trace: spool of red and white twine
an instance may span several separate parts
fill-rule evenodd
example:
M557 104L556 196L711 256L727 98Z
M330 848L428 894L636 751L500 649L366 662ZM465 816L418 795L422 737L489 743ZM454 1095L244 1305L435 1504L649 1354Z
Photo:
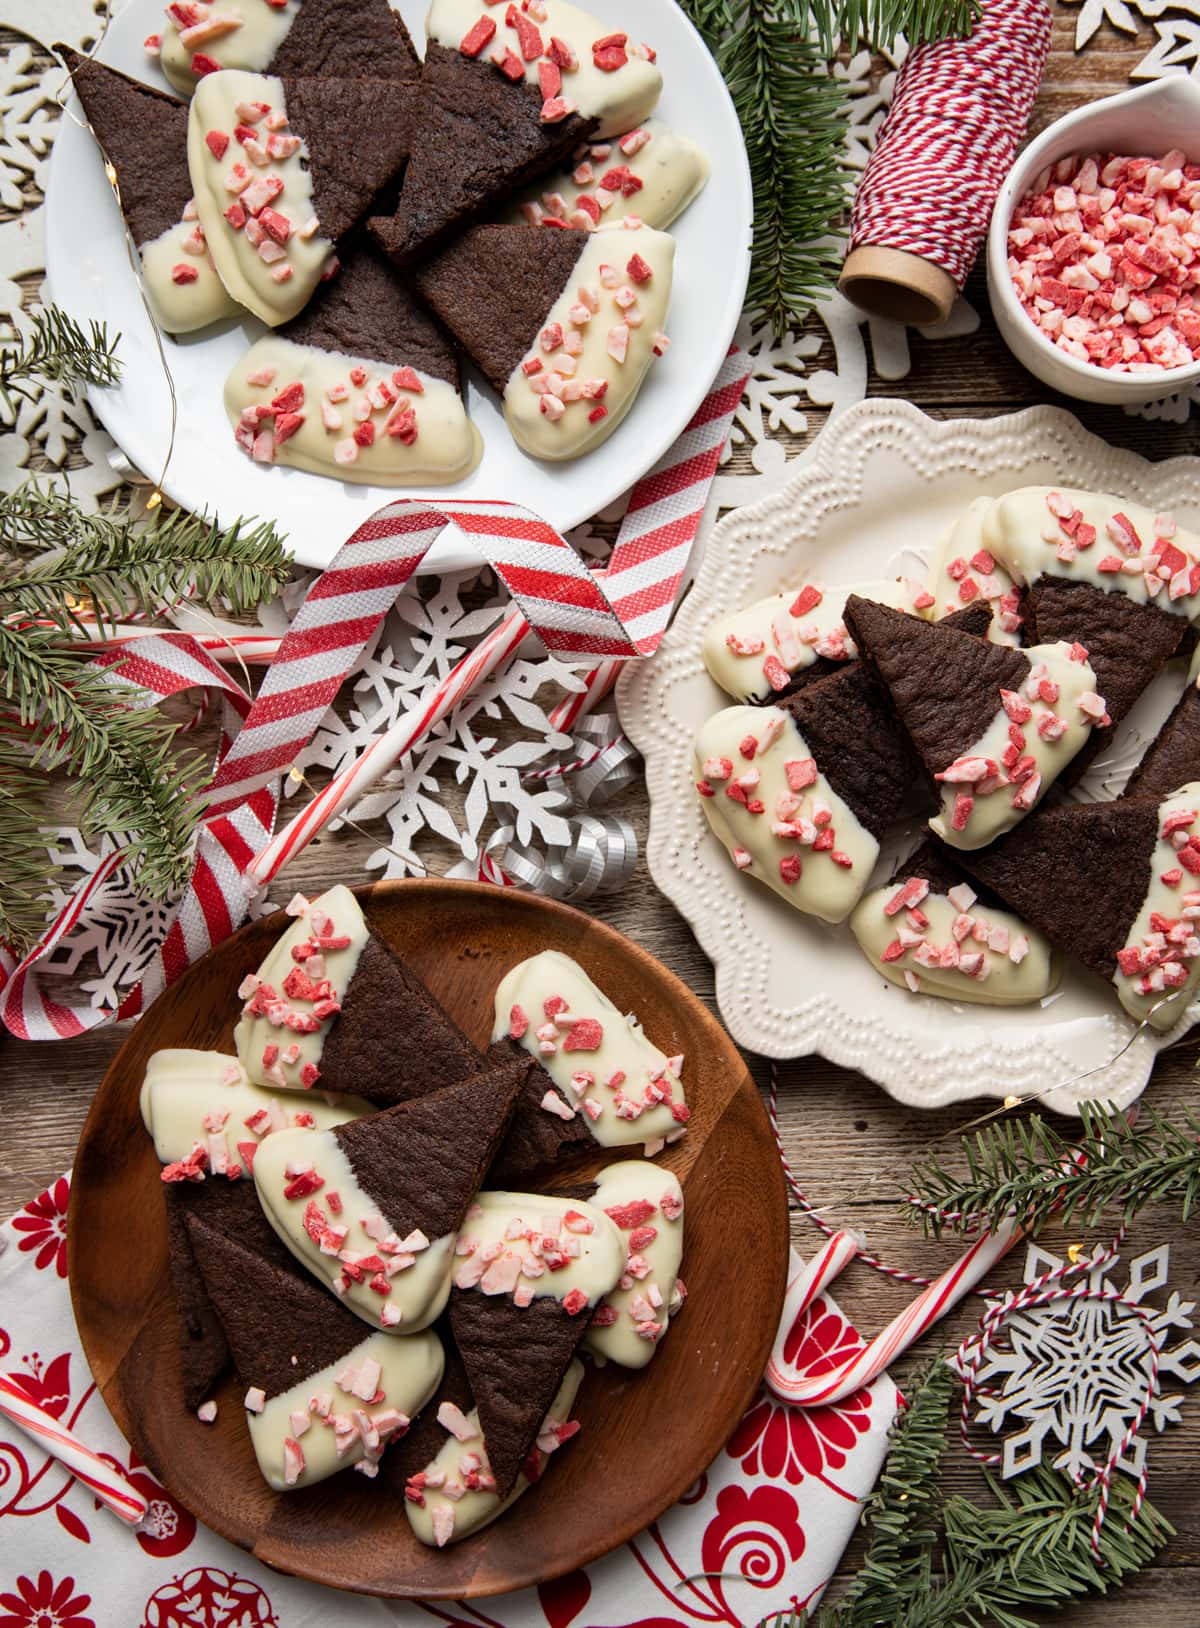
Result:
M849 299L874 314L922 325L945 319L974 262L1000 188L1024 134L1049 51L1052 18L1046 0L985 0L977 25L968 37L921 45L911 52L897 76L892 104L854 199L849 253L838 286Z

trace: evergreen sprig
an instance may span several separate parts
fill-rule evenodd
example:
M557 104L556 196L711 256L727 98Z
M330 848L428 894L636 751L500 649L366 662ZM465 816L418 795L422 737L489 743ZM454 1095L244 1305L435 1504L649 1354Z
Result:
M110 338L103 323L92 320L87 328L58 308L50 305L35 314L29 333L23 339L0 341L0 412L6 422L13 418L16 396L29 396L41 379L63 386L76 386L81 384L108 385L116 381L120 369L115 354L120 335Z
M1148 1501L1131 1521L1134 1486L1126 1477L1115 1477L1096 1555L1091 1542L1100 1489L1078 1489L1059 1473L1039 1467L1006 1485L985 1477L994 1502L983 1506L959 1495L943 1495L941 1471L949 1414L958 1379L941 1360L905 1388L911 1402L894 1427L883 1473L863 1512L869 1538L865 1561L842 1601L807 1615L769 1619L771 1628L1033 1628L1025 1607L1060 1607L1093 1593L1105 1593L1144 1567L1174 1534L1172 1526Z
M101 631L136 609L152 615L190 593L205 601L227 600L238 615L273 595L286 580L291 563L273 526L239 521L223 529L204 517L158 508L149 524L133 528L124 518L107 514L83 514L63 488L31 481L0 497L0 603L6 611L41 617L66 618L82 629L86 611L92 629Z
M839 246L833 234L846 205L846 176L841 167L848 93L829 72L827 62L843 36L854 43L864 36L876 47L890 48L900 32L911 42L965 32L977 9L976 0L678 0L715 57L733 99L745 140L756 203L748 306L763 312L778 335L801 324L813 304L831 292L839 267Z
M1089 1225L1106 1209L1119 1211L1124 1222L1149 1203L1171 1203L1185 1222L1200 1205L1200 1118L1185 1109L1181 1123L1173 1123L1151 1109L1130 1116L1098 1104L1083 1103L1080 1134L1069 1142L1040 1116L999 1121L962 1140L967 1170L948 1170L934 1153L915 1165L905 1205L907 1219L936 1237L946 1230L972 1232L1014 1216L1028 1232L1035 1233L1052 1218Z

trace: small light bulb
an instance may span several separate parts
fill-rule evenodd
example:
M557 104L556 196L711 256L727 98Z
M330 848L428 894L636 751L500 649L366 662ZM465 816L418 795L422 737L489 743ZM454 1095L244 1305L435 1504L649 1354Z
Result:
M1007 1095L1002 1102L1005 1109L1012 1109L1020 1105L1022 1099L1017 1095Z
M147 496L146 505L147 510L153 509L161 505L163 501L163 493L156 488Z
M1072 1265L1077 1265L1082 1257L1084 1252L1084 1246L1079 1243L1072 1243L1067 1250L1067 1255L1069 1260Z

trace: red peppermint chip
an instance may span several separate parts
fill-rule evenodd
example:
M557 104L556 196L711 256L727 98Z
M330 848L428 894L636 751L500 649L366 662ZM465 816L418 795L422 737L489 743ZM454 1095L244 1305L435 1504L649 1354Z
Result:
M564 1297L562 1304L569 1315L576 1316L588 1306L588 1297L577 1287Z
M496 34L496 23L492 18L481 16L460 42L459 49L461 54L469 58L476 58Z
M212 130L207 133L205 137L206 144L216 160L221 159L228 148L230 140L228 134L218 130Z
M510 1013L509 1034L512 1039L519 1040L527 1033L529 1026L529 1020L528 1016L520 1004L514 1004L511 1008Z
M621 1230L631 1231L644 1225L656 1213L656 1205L646 1200L634 1200L625 1204L608 1207L605 1212Z
M569 1053L579 1051L596 1051L603 1041L603 1028L600 1022L593 1018L583 1018L568 1030L563 1042L563 1050Z

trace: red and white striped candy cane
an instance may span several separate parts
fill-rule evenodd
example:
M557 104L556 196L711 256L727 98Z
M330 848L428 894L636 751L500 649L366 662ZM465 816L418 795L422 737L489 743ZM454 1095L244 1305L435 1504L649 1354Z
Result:
M67 1467L76 1478L91 1489L98 1499L125 1523L135 1525L148 1513L148 1501L112 1464L94 1452L76 1435L43 1407L31 1399L16 1377L0 1372L0 1414L16 1425L37 1444Z
M820 1406L840 1401L881 1375L899 1355L928 1331L1014 1246L1023 1234L1016 1222L1008 1222L978 1238L953 1266L931 1284L856 1356L848 1359L833 1370L817 1375L802 1373L782 1359L782 1345L778 1343L767 1369L766 1384L780 1398L799 1406Z

